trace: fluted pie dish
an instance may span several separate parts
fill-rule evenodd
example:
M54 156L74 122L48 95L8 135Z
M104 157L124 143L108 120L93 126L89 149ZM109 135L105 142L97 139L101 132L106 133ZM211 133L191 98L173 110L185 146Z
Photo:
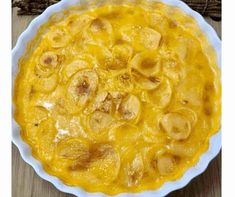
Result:
M128 195L147 196L163 196L173 190L181 187L206 168L209 161L218 153L220 146L221 87L219 66L220 50L220 43L215 33L201 18L182 3L177 1L93 1L76 3L76 1L63 1L49 9L31 24L28 31L21 36L13 53L13 72L16 77L14 83L14 103L13 140L19 148L24 159L31 164L39 175L50 181L60 190L80 196ZM31 148L32 154L28 152Z

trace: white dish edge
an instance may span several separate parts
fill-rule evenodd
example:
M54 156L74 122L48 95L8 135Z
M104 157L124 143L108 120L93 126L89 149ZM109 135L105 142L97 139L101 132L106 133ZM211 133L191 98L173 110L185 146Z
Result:
M191 180L205 171L209 163L219 152L221 148L221 130L214 135L210 138L210 144L209 148L200 158L199 162L193 167L187 170L183 176L179 179L175 181L168 182L162 185L159 189L137 193L122 193L115 196L120 197L158 197L165 196L171 192L182 188L188 184ZM31 153L31 149L22 139L20 135L20 127L12 117L12 133L13 143L17 146L24 161L31 165L36 172L41 178L50 182L59 190L63 192L72 194L76 196L83 197L105 197L109 196L99 192L93 193L87 192L79 187L73 187L65 185L61 180L54 176L49 175L43 168L40 162L33 157ZM16 45L12 51L12 74L13 86L18 69L18 61L23 54L26 48L28 42L34 37L37 32L39 26L46 22L51 15L65 8L70 5L77 3L78 5L83 0L63 0L58 3L47 8L41 15L37 17L32 21L28 27L20 36L17 41ZM198 23L201 29L206 35L209 41L214 48L216 52L218 65L221 66L221 42L216 33L214 29L205 21L201 15L194 11L190 8L183 2L179 0L160 0L160 2L179 7L181 9L186 13L194 17ZM14 108L13 106L12 116L13 117Z

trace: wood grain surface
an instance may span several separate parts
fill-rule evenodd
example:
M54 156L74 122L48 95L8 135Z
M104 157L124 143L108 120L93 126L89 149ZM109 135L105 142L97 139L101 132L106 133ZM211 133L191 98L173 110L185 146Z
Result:
M73 195L63 193L59 191L50 183L40 178L34 171L31 166L30 166L23 161L17 148L12 144L12 196L15 197L73 197ZM192 180L187 186L182 189L173 192L168 195L168 197L221 197L221 154L219 154L209 165L206 171L201 175ZM12 37L12 47L14 47L17 40L22 31L24 31L34 16L16 16L16 9L12 9L12 24L13 28ZM205 18L214 28L219 36L221 36L221 22L217 22L213 21L209 18Z

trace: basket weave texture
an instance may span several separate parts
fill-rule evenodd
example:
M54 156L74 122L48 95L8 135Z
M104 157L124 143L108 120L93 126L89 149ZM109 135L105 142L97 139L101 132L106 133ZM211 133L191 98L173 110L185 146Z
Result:
M49 6L60 1L61 0L12 0L12 5L13 7L17 7L19 8L18 13L18 15L38 15L40 14ZM183 0L184 2L188 4L191 8L200 13L204 16L208 16L216 20L221 20L221 0Z

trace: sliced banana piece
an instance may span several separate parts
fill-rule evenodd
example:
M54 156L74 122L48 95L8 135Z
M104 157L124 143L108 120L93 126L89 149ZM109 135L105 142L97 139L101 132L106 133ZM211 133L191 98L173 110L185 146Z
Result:
M181 157L191 157L196 153L197 149L197 147L189 145L187 145L181 142L172 142L168 147L169 152L174 155Z
M107 129L112 123L114 119L113 120L112 116L106 113L99 111L95 111L91 116L89 121L90 129L94 132L99 132L103 130L103 129Z
M155 89L160 85L160 81L161 81L158 76L153 76L147 77L138 72L138 71L134 69L133 68L131 73L133 77L136 84L141 88L145 90L151 90Z
M113 31L112 26L109 21L103 18L94 18L90 23L90 24L87 29L84 33L84 38L85 36L86 41L99 44L104 44L107 46L111 46L113 42L112 31Z
M35 74L40 77L47 77L54 73L59 64L58 58L57 54L51 51L47 51L42 54L39 60L39 65L38 63L35 67Z
M123 99L118 110L119 114L120 115L122 119L127 120L133 120L138 121L140 114L141 108L141 104L138 98L139 97L137 97L133 95L128 95L127 97Z
M115 142L116 145L120 147L128 147L130 144L133 145L136 143L141 136L141 132L139 128L138 130L138 127L131 125L133 124L123 123L125 124L118 125L110 130L109 135L109 140Z
M124 70L124 71L119 72L115 77L115 78L114 82L117 89L117 90L122 91L132 91L134 86L133 85L133 81L132 77L130 73Z
M113 104L112 97L110 93L106 91L99 93L95 99L95 101L93 105L93 109L96 110L97 110L107 113L111 113L113 110Z
M44 53L43 52L42 56L41 56L39 61L41 65L47 68L48 67L56 68L58 64L58 60L57 56L54 52L50 51L48 51Z
M182 107L177 109L176 108L175 112L181 114L186 117L187 117L190 122L192 126L193 127L196 123L198 119L198 115L197 114L193 109L184 107Z
M62 140L57 144L56 155L57 156L59 160L61 160L67 164L70 170L80 170L88 168L90 159L89 145L87 141L83 139L79 138L66 138Z
M96 178L106 183L110 183L116 179L118 175L120 167L120 159L119 155L116 150L115 150L111 144L103 143L99 143L97 144L93 144L90 149L90 156L91 154L90 161L91 159L89 170L95 177Z
M142 52L135 55L131 61L130 64L130 66L142 74L148 77L151 76L155 75L160 72L161 68L160 60L156 51L145 51L147 52Z
M154 177L159 176L159 174L157 166L157 161L159 156L163 154L164 154L165 150L160 146L159 145L155 145L151 147L146 147L143 151L143 156L144 160L145 171L150 177Z
M103 18L97 18L93 20L92 20L90 24L90 30L95 33L102 32L104 31L110 33L112 32L112 27L108 20L107 20Z
M55 29L51 31L48 34L48 39L50 43L53 48L61 48L66 46L70 40L70 37L68 33L63 30L57 29Z
M70 101L76 105L81 107L85 105L89 99L93 96L97 88L98 82L98 77L95 71L91 70L81 70L71 78L71 80L68 86L68 90L67 94Z
M147 27L143 27L141 31L139 37L140 43L144 45L145 48L150 49L157 49L159 45L161 38L161 34L153 29Z
M161 33L165 33L166 29L168 25L168 24L167 20L168 21L162 14L155 12L153 13L148 14L150 15L146 15L146 18L148 22L150 27L157 27L158 29Z
M115 107L116 112L119 108L123 98L126 96L126 93L124 93L117 91L110 91L110 93L112 97L113 102L115 106Z
M164 176L171 174L174 170L176 165L176 163L173 157L172 156L164 155L160 157L157 160L157 167L160 174Z
M165 114L162 118L160 122L160 123L165 132L172 138L176 140L183 140L188 138L191 132L191 124L189 120L184 116L182 114L176 113L171 113Z
M107 69L110 64L112 61L113 60L111 51L106 47L103 45L92 44L89 44L85 45L85 46L83 50L85 50L83 51L91 55L96 59L98 66L102 68Z
M176 84L178 84L180 80L184 77L183 74L183 72L179 64L180 63L176 61L178 60L168 59L166 60L162 60L162 65L163 73L169 78Z
M72 76L79 71L85 69L89 68L90 66L86 61L79 59L77 60L75 60L69 64L64 67L63 68L61 72L62 81L65 82L67 82L71 76Z
M55 73L50 76L46 78L37 77L36 76L35 81L33 85L33 90L38 92L42 92L46 93L51 92L55 89L58 84L57 81L58 83L58 75Z
M135 50L139 51L140 50L151 49L149 50L157 49L159 45L161 38L161 34L155 30L151 28L146 27L142 27L138 26L127 25L127 26L122 27L120 31L121 31L122 39L131 43L135 49Z
M112 49L112 58L113 58L109 65L108 64L108 69L115 70L126 68L127 68L129 62L132 56L133 52L133 50L131 46L127 44L116 44Z
M169 80L165 78L160 78L160 84L157 88L153 90L148 93L150 101L151 102L158 108L164 108L168 106L171 100L172 94L172 88Z
M93 19L94 21L94 17L84 14L77 14L79 15L74 15L72 16L68 19L68 23L67 24L69 28L69 32L73 35L76 35L82 31L80 30L88 26Z
M83 158L89 158L89 145L87 141L79 138L65 138L58 143L57 148L57 156L62 159L71 160L77 160Z
M138 185L141 181L143 177L144 173L144 165L142 157L140 153L138 154L137 154L132 162L128 165L126 170L127 180L127 185L128 187L132 187Z

